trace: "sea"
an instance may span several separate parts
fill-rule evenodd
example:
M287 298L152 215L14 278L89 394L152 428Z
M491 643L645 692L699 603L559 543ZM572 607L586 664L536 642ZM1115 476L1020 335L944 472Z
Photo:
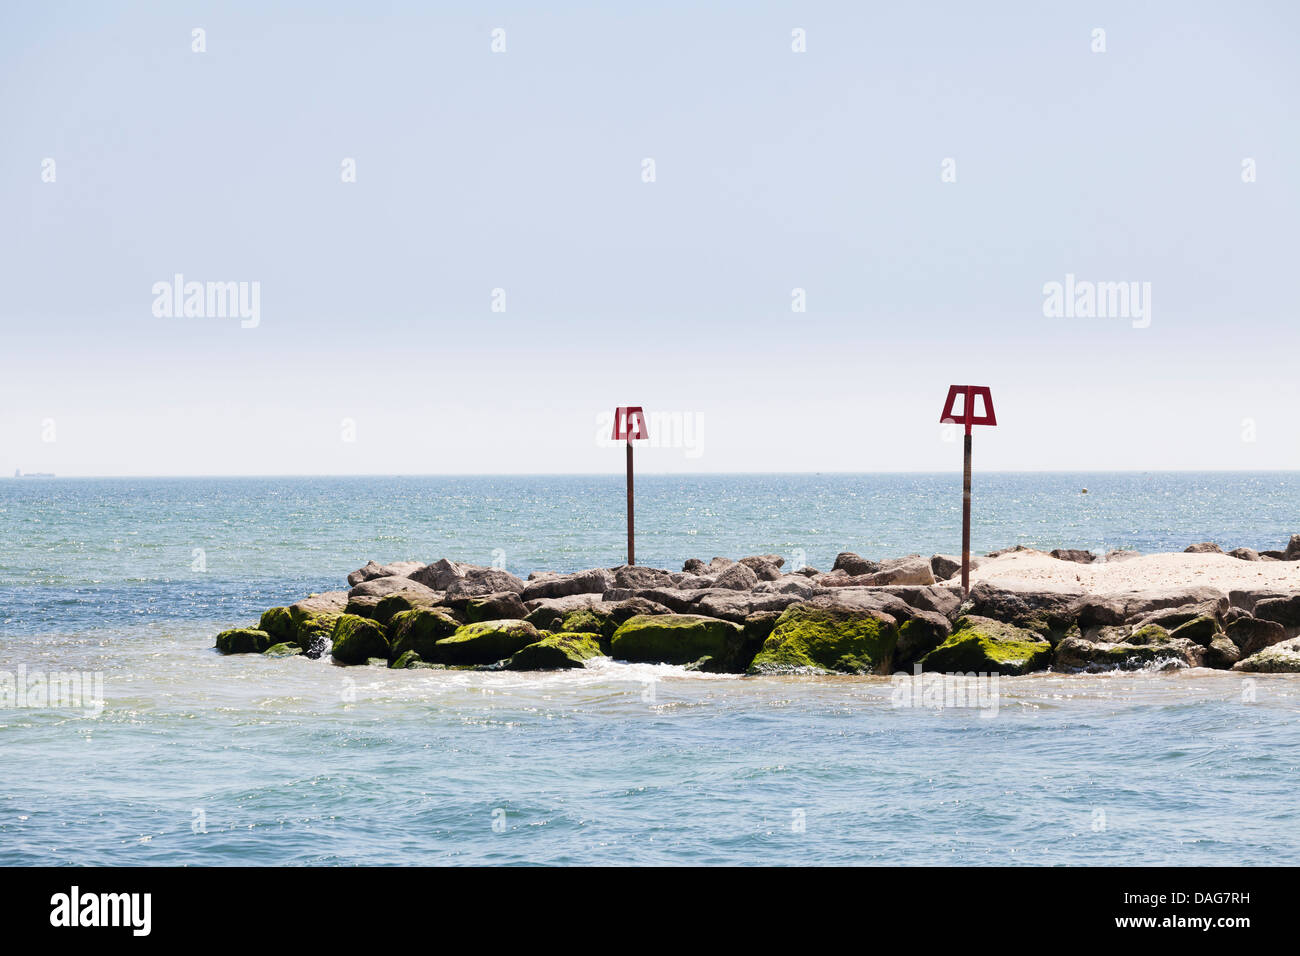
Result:
M323 660L217 655L213 636L314 591L346 588L345 574L369 561L454 559L527 573L620 565L626 554L623 476L538 476L0 479L0 865L185 865L516 864L715 865L1300 864L1300 677L1196 670L1002 678L978 706L950 695L902 694L891 677L738 677L600 659L584 670L539 674L342 668ZM845 549L872 558L959 551L961 498L959 474L638 475L636 492L637 563L677 570L686 559L771 553L826 571ZM1170 552L1200 541L1277 550L1300 528L1300 472L979 473L974 486L972 548L977 553L1012 545Z

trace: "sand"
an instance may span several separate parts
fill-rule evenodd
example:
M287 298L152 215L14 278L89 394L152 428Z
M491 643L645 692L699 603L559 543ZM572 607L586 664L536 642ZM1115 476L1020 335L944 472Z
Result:
M1047 590L1084 591L1100 594L1183 586L1211 586L1226 592L1233 589L1256 590L1300 591L1300 561L1244 561L1223 554L1207 553L1174 553L1146 555L1105 563L1083 564L1059 560L1041 552L1012 552L996 558L981 558L982 564L971 572L971 585L984 581L998 586Z

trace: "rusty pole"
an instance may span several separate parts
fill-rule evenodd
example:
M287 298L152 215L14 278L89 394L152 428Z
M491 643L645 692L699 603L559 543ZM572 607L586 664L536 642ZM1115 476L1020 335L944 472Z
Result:
M972 437L968 423L964 441L963 511L962 544L962 586L963 598L969 595L970 535L972 458Z
M627 508L627 564L630 566L635 564L634 536L634 490L633 467L633 448L629 432L629 436L626 443Z

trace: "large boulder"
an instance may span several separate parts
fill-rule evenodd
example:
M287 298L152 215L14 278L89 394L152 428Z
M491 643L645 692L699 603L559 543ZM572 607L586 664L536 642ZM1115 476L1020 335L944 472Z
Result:
M251 628L234 628L219 633L216 638L215 647L222 654L264 653L273 643L270 635L263 630Z
M931 570L936 581L943 581L960 574L962 564L960 556L956 556L940 554L933 554L930 560Z
M671 572L644 566L624 565L613 569L613 587L635 590L644 588L669 587L673 584ZM701 561L700 567L704 567Z
M319 658L328 647L335 623L345 609L348 599L348 593L339 591L314 594L290 606L289 610L294 629L294 639L309 658Z
M619 627L628 620L639 615L660 615L672 613L668 608L642 598L631 598L624 601L599 603L576 609L565 614L558 630L573 633L596 633L606 648Z
M1300 627L1300 594L1294 594L1284 597L1270 597L1259 600L1255 603L1253 613L1256 618L1277 623L1288 628Z
M1080 597L1077 606L1077 621L1082 628L1123 624L1139 624L1159 610L1213 602L1219 609L1216 614L1221 618L1229 606L1227 595L1221 590L1206 586L1180 586L1099 594L1091 594Z
M259 624L259 629L269 634L275 644L286 642L297 644L297 635L292 616L288 607L272 607L262 613Z
M434 646L437 642L455 634L461 625L447 609L416 609L396 614L389 623L390 659L395 659L407 652L415 652L422 660L432 661L434 657Z
M706 657L740 666L737 662L744 650L744 631L740 625L699 615L669 614L665 615L635 615L619 626L611 639L611 656L623 661L675 664L689 664Z
M556 630L566 614L573 610L601 603L603 599L601 594L585 593L556 598L542 598L526 602L525 606L527 610L524 619L540 630ZM615 589L608 593L614 593Z
M378 607L385 598L400 594L402 599L385 604L385 612L390 619L393 614L419 606L432 606L443 598L443 594L406 577L390 575L368 579L353 587L349 593L345 613L379 619Z
M518 593L511 591L503 591L469 600L465 605L464 612L467 622L472 623L491 620L516 619L524 619L528 612Z
M744 564L737 562L726 567L715 579L714 587L738 591L748 591L759 583L759 579L752 568Z
M1239 547L1226 552L1230 556L1240 560L1253 561L1261 561L1261 556L1256 550L1246 547Z
M420 562L410 561L403 561L395 562L385 565L380 565L371 559L365 566L351 573L346 577L350 588L366 581L387 576L405 576L419 569L423 566Z
M969 615L958 619L951 634L944 642L924 656L920 662L922 671L952 673L996 673L1004 675L1018 675L1045 668L1049 665L1052 655L1052 645L1038 633L993 619Z
M1077 605L1085 596L1082 591L1000 587L981 581L972 588L968 597L968 612L976 616L990 618L1048 636L1064 632L1077 618ZM1108 620L1100 623L1122 623Z
M602 656L598 634L570 632L544 636L540 641L523 647L503 663L503 670L528 670L532 671L568 669L585 667L588 660Z
M789 594L805 599L813 597L818 591L817 586L804 575L795 573L786 575L781 575L774 579L760 581L754 589L754 593L781 594Z
M463 576L456 579L447 587L445 602L465 604L471 599L505 591L521 593L525 590L525 583L508 571L490 569L472 569Z
M748 672L752 674L831 673L880 674L889 673L898 636L896 620L890 615L874 610L827 603L817 604L795 604L785 610L749 665Z
M746 566L753 570L759 581L775 581L782 576L781 569L784 563L784 559L781 555L771 554L742 557L738 563Z
M366 616L386 625L397 614L408 610L425 609L439 606L446 592L436 592L422 587L418 590L404 589L389 594L379 599Z
M1086 564L1093 563L1097 557L1090 551L1079 549L1062 549L1058 548L1049 552L1050 556L1059 560L1076 563Z
M385 628L371 619L351 614L344 614L337 619L332 634L331 655L336 662L347 665L365 664L371 658L388 659L390 647Z
M881 591L898 598L915 609L937 613L951 619L955 616L962 602L960 587L937 584L928 586L914 585L891 585L880 588Z
M1161 669L1172 667L1198 667L1204 662L1205 649L1190 641L1172 638L1168 631L1157 625L1147 625L1126 634L1127 628L1118 628L1116 634L1121 640L1093 641L1074 634L1059 641L1054 652L1054 665L1057 670L1099 672L1116 670Z
M597 568L544 580L532 581L523 587L521 597L525 600L560 597L582 593L602 593L613 586L613 577L607 569Z
M1225 600L1219 599L1199 602L1199 603L1159 609L1144 617L1136 626L1140 627L1151 624L1157 624L1168 630L1172 630L1201 617L1209 618L1221 625L1229 608Z
M475 665L490 664L506 659L528 645L538 642L544 635L527 622L520 620L500 620L475 623L462 626L451 636L436 642L428 659L436 663L463 665Z
M1300 533L1291 535L1287 546L1282 555L1282 559L1291 561L1300 560Z
M671 612L683 614L693 613L695 601L708 594L715 593L705 589L685 589L653 588L638 590L634 596L668 608ZM722 594L731 594L735 592L723 591L718 591Z
M1222 554L1223 552L1220 546L1216 543L1207 541L1193 544L1184 549L1184 553L1211 553Z
M1249 617L1240 617L1228 624L1225 630L1226 635L1240 650L1242 657L1246 657L1286 640L1286 630L1280 623Z
M481 571L486 569L473 565L442 559L424 566L408 573L406 576L437 591L445 591L454 583L462 579L471 571Z
M879 563L865 559L853 552L842 552L836 556L831 571L842 571L850 577L874 573L880 569Z
M865 583L873 586L888 585L932 585L936 583L929 559L917 555L904 558L890 560L882 562L878 571L870 575L871 580Z
M696 592L697 596L689 606L688 612L717 618L739 624L751 615L764 611L780 611L801 600L800 594L737 591L719 588Z
M951 634L952 626L947 617L931 611L916 611L912 616L900 624L898 630L898 639L894 657L893 666L895 671L911 669L913 665L944 643Z
M1293 638L1265 648L1250 656L1238 661L1233 667L1234 671L1261 673L1300 673L1300 638Z

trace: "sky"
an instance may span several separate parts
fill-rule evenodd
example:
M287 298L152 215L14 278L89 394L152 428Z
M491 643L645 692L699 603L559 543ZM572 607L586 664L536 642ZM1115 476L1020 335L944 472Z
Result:
M1296 236L1300 220L1299 7L1293 3L547 3L71 3L10 1L0 15L0 477L19 469L78 475L553 473L621 471L624 454L602 435L616 406L642 405L652 430L636 461L646 472L939 471L960 469L960 437L938 423L949 384L990 386L999 424L975 430L976 467L994 470L1300 469ZM175 275L184 283L242 283L250 309L222 316L202 285L191 315L169 313ZM1132 290L1128 307L1051 309L1050 285Z

